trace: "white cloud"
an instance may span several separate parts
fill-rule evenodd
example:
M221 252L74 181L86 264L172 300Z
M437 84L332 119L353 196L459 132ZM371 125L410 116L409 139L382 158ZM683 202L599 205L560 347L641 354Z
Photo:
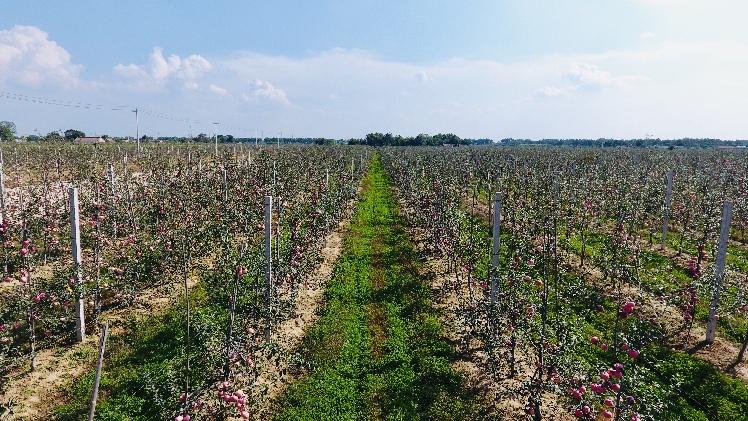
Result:
M416 79L420 82L424 83L433 80L433 78L430 74L423 70L421 70L416 73Z
M595 87L593 88L608 86L613 82L613 77L610 72L605 71L594 65L587 63L573 63L566 76L578 87Z
M228 95L228 90L224 88L214 84L210 84L209 86L209 90L214 93L220 96L224 96Z
M633 2L646 6L655 7L674 7L691 5L696 4L700 1L698 0L633 0ZM709 2L704 1L705 4Z
M149 57L149 63L145 65L127 64L119 64L114 67L115 74L131 81L134 87L147 88L161 87L173 79L180 80L186 89L194 90L199 88L198 80L213 69L213 65L202 56L193 54L183 59L175 54L165 57L160 47L155 47Z
M558 97L569 93L576 88L572 86L563 86L565 87L557 86L550 86L550 85L541 88L536 92L537 96L550 98L554 97Z
M252 53L241 53L214 61L217 71L210 76L233 92L247 92L247 80L272 81L272 86L282 88L297 107L271 108L252 91L262 91L261 84L253 84L253 90L242 97L246 100L236 111L262 116L262 124L280 127L294 125L293 130L323 136L355 136L368 131L389 130L405 134L448 130L467 136L487 136L500 129L502 135L539 137L546 136L638 136L644 131L667 126L671 131L656 131L663 136L700 135L740 136L741 126L748 132L748 123L731 117L744 104L748 105L748 86L740 74L748 69L748 46L740 44L657 43L651 46L589 54L558 54L533 56L511 61L452 59L429 63L418 63L390 60L365 52L339 49L298 57L275 56ZM733 105L714 106L731 112L715 114L705 110L701 97ZM702 118L693 118L693 124L682 123L681 115L700 115L694 110L702 110ZM417 83L419 74L426 74L438 83ZM554 122L548 126L537 125L538 121Z
M510 61L455 59L424 63L389 60L365 51L338 49L297 57L241 52L225 57L165 56L162 50L154 49L146 63L116 65L117 78L103 79L98 101L149 105L153 109L203 121L219 121L228 125L248 126L252 129L237 134L253 134L255 127L268 133L281 130L310 136L355 137L371 131L389 131L405 134L428 132L454 132L466 137L631 137L651 133L663 137L693 136L746 137L748 122L740 113L748 107L748 43L735 42L673 42L637 43L638 47L592 54L557 54L530 56ZM100 131L129 133L128 121L118 116L102 122ZM182 124L147 120L162 132L185 130ZM39 118L19 114L13 117L21 126L36 128ZM44 120L50 129L70 123L50 113ZM125 86L143 86L163 91L151 96L133 89L119 89L125 81ZM15 55L0 53L0 70L6 70ZM173 93L162 88L177 86L187 88Z
M255 79L251 84L249 92L243 95L243 98L247 101L267 101L283 105L291 105L286 93L283 89L276 87L266 80Z
M655 38L657 36L652 32L647 31L640 34L640 38L643 40L650 40Z
M84 66L71 63L71 54L58 44L50 39L47 33L34 26L15 26L8 30L0 30L0 81L5 80L32 87L36 87L47 84L66 87L75 86L81 82L79 77Z
M140 66L133 64L124 65L122 64L117 64L114 68L114 72L118 75L127 78L135 79L138 78L147 78L149 74L145 69Z
M584 62L575 62L570 65L569 70L565 73L565 77L569 82L559 85L548 85L541 88L536 91L536 95L540 97L558 97L570 94L576 92L602 89L602 88L614 86L622 86L626 83L631 83L646 79L640 76L627 75L615 77L609 72L602 69L595 65Z

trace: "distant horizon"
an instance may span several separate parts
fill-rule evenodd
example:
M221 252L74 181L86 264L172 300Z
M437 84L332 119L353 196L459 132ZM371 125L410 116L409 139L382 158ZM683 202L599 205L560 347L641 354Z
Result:
M735 138L731 139L710 137L700 138L691 137L673 138L618 138L610 137L588 138L571 138L549 137L544 138L512 137L463 137L456 133L452 133L461 139L473 141L478 140L487 140L497 143L507 140L523 142L564 141L614 141L631 142L640 141L661 142L692 141L697 142L702 141L733 142L748 142L748 138ZM366 133L362 136L358 136L341 138L297 135L293 137L288 136L280 137L281 141L285 140L320 139L340 141L359 140L366 138ZM200 133L190 136L163 134L159 136L153 136L147 133L141 133L141 138L146 135L148 139L157 140L184 139L191 139L197 143L201 142L195 141ZM231 136L237 140L250 141L254 139L260 141L280 139L278 136L255 137L251 136L235 136L230 133L217 133L217 136ZM86 137L107 137L120 140L130 140L135 141L135 137L131 135L114 135L110 133L89 133L84 131ZM420 133L413 135L406 135L388 132L370 132L373 133L392 134L393 136L414 137L421 135L436 135L441 133ZM26 138L33 136L45 137L49 132L39 135L32 133L17 133L16 138ZM214 134L202 133L212 142L214 138ZM53 130L57 133L63 134L65 130Z

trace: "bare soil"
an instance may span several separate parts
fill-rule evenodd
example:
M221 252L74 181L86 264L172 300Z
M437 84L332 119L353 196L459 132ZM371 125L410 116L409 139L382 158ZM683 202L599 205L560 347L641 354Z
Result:
M7 420L33 420L42 419L50 415L54 407L59 405L65 399L67 386L94 368L98 352L99 330L97 326L94 333L89 327L89 333L83 342L68 346L58 346L38 351L36 362L36 369L32 372L28 363L23 369L11 374L5 392L0 398L1 403L13 400L13 414ZM175 283L147 290L138 295L131 306L116 309L102 314L100 323L110 323L110 335L123 333L123 325L128 318L142 319L165 311L171 301L183 293L182 283ZM188 282L188 289L196 284L197 277L191 277Z
M714 343L708 346L702 343L706 335L706 327L698 323L694 323L689 336L685 337L683 318L680 309L666 302L662 299L635 286L626 284L618 286L622 300L631 300L637 302L639 308L638 313L640 317L661 327L668 335L673 349L682 349L720 369L724 373L733 376L748 384L748 360L736 361L740 346L730 339L725 337L718 332L715 337ZM586 263L582 266L580 257L570 252L561 253L562 262L569 270L573 270L586 281L593 285L608 297L617 297L619 291L614 291L610 282L606 280L601 270ZM475 216L487 221L489 213L488 205L479 200L473 205L469 202L464 205L465 209L471 210ZM650 245L644 240L638 239L636 244L671 258L679 254L674 250ZM690 257L681 253L675 264L679 264Z
M483 408L489 410L488 415L491 419L510 420L527 420L525 409L527 402L519 397L526 395L521 389L524 383L532 377L534 364L533 356L525 349L518 347L515 357L517 373L514 377L508 377L506 373L491 373L489 356L482 341L470 334L466 323L458 313L461 297L469 296L468 285L464 281L458 290L447 286L454 284L454 276L448 271L446 259L434 257L428 253L425 241L426 235L422 230L411 227L408 232L415 243L419 254L426 256L421 276L429 280L435 297L434 307L439 310L447 338L451 343L456 344L458 359L452 363L452 367L465 379L467 387L475 391ZM541 411L544 419L561 420L575 420L569 408L564 407L562 396L547 391L542 397ZM484 217L488 216L486 207L482 211ZM404 210L407 205L401 201L401 206Z
M271 336L271 342L278 344L284 352L278 356L276 361L258 361L258 375L255 383L259 389L266 391L257 403L254 420L267 420L273 415L273 405L295 379L291 365L291 360L304 339L307 331L319 318L319 311L322 307L326 285L332 274L337 260L343 251L345 234L350 222L350 214L339 223L339 225L326 238L321 252L322 260L314 275L305 280L296 299L294 310L289 318L278 324Z

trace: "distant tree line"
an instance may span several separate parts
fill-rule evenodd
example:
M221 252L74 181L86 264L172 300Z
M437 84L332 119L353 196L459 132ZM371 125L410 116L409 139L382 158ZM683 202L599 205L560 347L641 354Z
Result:
M212 144L217 140L219 144L224 144L247 143L252 144L256 143L261 144L274 145L278 143L285 144L328 144L347 143L347 141L342 141L334 139L322 138L287 138L267 137L263 138L245 137L235 137L232 135L223 135L211 136L201 133L194 137L178 136L162 136L154 138L149 136L142 136L140 141L149 142L165 142L188 143L207 143Z
M650 147L671 148L705 148L728 147L748 147L748 140L734 140L736 141L706 138L658 139L649 138L643 139L609 139L605 138L595 139L543 139L539 140L523 139L505 138L498 143L502 146L517 146L528 145L551 146L576 147L596 147L600 148L621 147L646 148Z
M31 142L53 142L72 141L80 137L86 137L85 133L79 130L73 129L69 129L62 133L55 131L49 132L46 136L34 135L25 136L25 140ZM17 132L16 126L13 122L7 121L0 121L0 141L5 142L12 142L16 140Z
M265 137L261 138L247 137L235 137L229 134L223 135L218 135L215 137L201 133L194 137L157 137L157 141L189 142L208 143L214 143L217 137L218 143L248 143L253 144L256 142L260 144L275 144L279 143L284 144L334 144L340 142L335 139L307 137L300 138L296 137L291 138L285 137Z
M390 133L384 134L377 132L377 133L368 133L364 139L352 139L347 143L353 144L373 146L377 147L382 146L429 146L456 145L466 145L470 144L470 140L462 139L456 135L451 133L447 134L438 134L434 135L420 134L414 137L406 137L399 135L394 135Z
M313 137L264 137L260 138L250 137L236 137L230 134L220 134L215 137L202 133L194 137L175 136L155 138L144 134L141 138L141 142L177 142L181 143L194 142L213 143L217 137L218 143L256 143L273 145L278 143L287 144L310 144L323 145L342 144L378 146L433 146L454 145L541 146L599 148L648 148L652 147L667 148L691 148L748 147L748 140L725 140L710 138L661 139L657 138L631 139L614 139L610 138L588 139L553 139L549 138L537 140L508 138L495 142L488 138L464 139L452 133L431 135L427 134L420 134L416 136L403 136L377 132L368 134L362 139L337 139ZM75 129L69 129L63 132L53 131L44 136L31 135L24 137L27 142L71 142L77 138L86 136L85 132ZM0 121L0 140L4 142L13 142L17 136L16 124L9 121ZM112 140L130 140L131 138L112 137ZM102 135L102 139L110 139L108 135Z

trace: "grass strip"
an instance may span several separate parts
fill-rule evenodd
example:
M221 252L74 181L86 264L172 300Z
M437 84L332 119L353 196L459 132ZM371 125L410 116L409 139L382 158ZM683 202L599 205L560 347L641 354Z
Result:
M276 416L277 420L342 420L375 419L401 420L424 419L438 420L481 419L474 397L463 388L462 380L450 365L454 352L443 338L442 327L437 314L431 305L430 288L419 276L415 251L408 237L378 156L372 162L344 250L326 291L326 304L320 319L306 339L303 352L312 368L309 374L291 387L281 403L282 408Z

